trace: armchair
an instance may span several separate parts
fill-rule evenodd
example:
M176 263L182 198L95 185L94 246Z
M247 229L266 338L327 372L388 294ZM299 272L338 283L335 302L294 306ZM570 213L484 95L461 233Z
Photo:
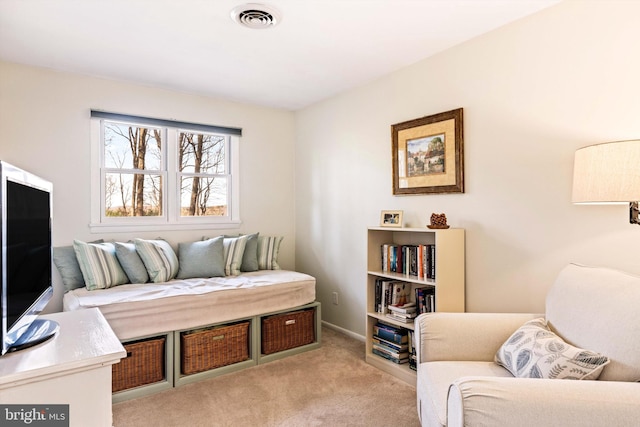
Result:
M604 268L585 267L571 264L561 271L546 297L546 314L498 313L432 313L420 315L415 322L415 342L418 362L417 379L417 407L422 426L605 426L636 426L640 417L640 305L640 277ZM551 331L571 345L607 356L610 361L602 370L598 380L572 380L529 378L517 378L494 361L495 355L512 334L527 322L544 316Z

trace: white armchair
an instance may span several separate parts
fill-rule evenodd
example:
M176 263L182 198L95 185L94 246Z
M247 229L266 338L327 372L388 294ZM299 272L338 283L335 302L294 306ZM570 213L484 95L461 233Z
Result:
M608 269L569 265L562 270L546 298L546 314L440 313L423 314L416 319L415 336L418 361L417 384L417 408L423 426L581 426L636 426L640 421L640 313L640 277ZM527 321L545 316L552 331L574 346L600 353L610 359L597 380L575 380L515 378L508 370L494 362L495 355L508 338Z

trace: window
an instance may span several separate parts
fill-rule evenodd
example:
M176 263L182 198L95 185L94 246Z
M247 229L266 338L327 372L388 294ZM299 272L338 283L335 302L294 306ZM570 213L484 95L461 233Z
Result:
M226 227L239 223L238 160L238 146L241 130L237 129L92 111L92 228L110 227L114 231L174 228Z

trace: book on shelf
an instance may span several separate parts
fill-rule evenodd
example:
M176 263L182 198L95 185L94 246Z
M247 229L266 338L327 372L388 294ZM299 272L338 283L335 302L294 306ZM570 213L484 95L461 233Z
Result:
M412 287L410 283L400 281L396 281L390 284L391 290L391 297L389 302L389 306L402 306L410 302L411 292Z
M401 358L397 358L385 352L379 350L373 347L372 352L372 353L382 357L388 360L397 364L400 364L407 363L409 360L408 354L404 356Z
M391 312L386 314L386 317L393 320L404 323L413 323L416 316L415 314L411 315L404 315L396 313Z
M397 344L407 344L408 338L407 329L393 326L386 324L387 323L378 322L373 328L373 333L378 337L387 341Z
M392 243L381 244L381 268L383 272L387 273L391 272L415 276L420 279L435 279L435 244L401 245Z
M377 350L397 359L409 358L409 354L408 350L400 351L395 350L391 347L381 344L373 344L372 348Z
M417 372L417 358L416 351L414 343L415 343L415 331L408 331L408 342L409 366L412 370L416 370Z
M385 314L387 311L387 306L389 305L391 298L391 290L390 285L395 281L381 278L377 278L375 284L374 310L378 313Z
M417 316L417 310L414 301L406 304L398 306L399 305L389 305L388 308L387 317L394 320L405 323L411 323Z
M389 312L389 305L399 306L403 306L411 302L412 287L410 283L394 280L378 278L375 283L374 310L378 313L385 314Z
M410 351L409 351L408 330L404 328L390 325L379 321L374 327L374 334L372 340L372 353L382 357L394 363L400 364L409 362Z
M435 287L430 286L415 288L414 292L415 294L415 299L417 310L417 314L427 313L436 311L435 308Z
M374 297L374 311L384 314L384 313L388 312L388 306L392 305L400 307L408 304L412 302L412 287L411 283L397 280L393 280L382 278L377 278L375 282Z
M395 351L400 352L409 351L409 344L398 344L394 342L386 340L376 335L374 335L372 339L372 342L375 346L375 344L385 346Z
M393 312L407 314L416 313L417 311L416 302L412 301L402 305L394 305L392 304L388 306L388 309Z

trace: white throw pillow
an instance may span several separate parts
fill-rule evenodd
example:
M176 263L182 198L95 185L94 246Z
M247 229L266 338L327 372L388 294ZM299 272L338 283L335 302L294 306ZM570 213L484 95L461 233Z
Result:
M501 347L495 357L495 362L510 371L515 377L524 378L570 379L595 380L610 361L607 357L595 352L578 348L567 343L549 329L546 322L542 317L527 322L515 332L511 336Z

